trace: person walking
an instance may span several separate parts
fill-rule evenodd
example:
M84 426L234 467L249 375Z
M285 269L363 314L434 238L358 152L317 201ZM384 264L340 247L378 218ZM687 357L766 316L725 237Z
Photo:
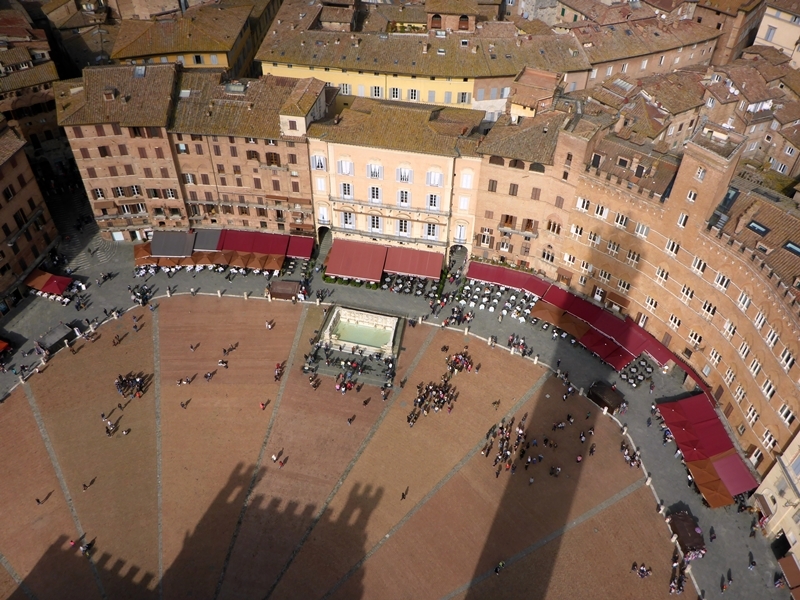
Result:
M186 409L187 407L186 403L182 402L181 401L180 405L182 409Z

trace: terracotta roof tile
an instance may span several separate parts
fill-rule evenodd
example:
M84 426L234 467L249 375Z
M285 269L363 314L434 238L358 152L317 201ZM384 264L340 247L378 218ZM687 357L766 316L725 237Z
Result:
M792 124L800 119L800 102L791 100L786 100L776 103L773 107L773 117L782 125Z
M676 175L679 163L679 159L674 155L658 151L655 145L651 142L634 143L621 139L614 134L610 134L601 140L594 151L605 157L600 167L600 171L625 181L661 196L667 191ZM644 171L640 178L636 176L636 170L631 168L635 162L643 167ZM620 166L620 158L625 159L626 167Z
M728 78L744 99L751 103L757 103L781 97L782 93L779 89L769 87L757 68L749 63L749 61L736 61L735 63L722 66L714 67L714 72L718 74L722 74L723 81Z
M7 126L6 120L0 117L0 165L4 164L16 153L25 146L25 140L19 138L13 130Z
M594 65L639 56L643 56L700 43L718 38L721 32L689 20L678 21L672 26L664 27L655 19L626 24L603 26L578 23L570 31L583 47L590 62Z
M744 49L742 56L747 59L752 55L760 57L768 61L773 65L777 65L784 64L790 61L790 57L785 54L779 49L773 46L759 45L754 45ZM795 0L790 0L792 4L796 7L797 14L800 15L800 3ZM769 1L767 4L772 5Z
M284 113L281 109L287 102L299 116L305 116L325 86L317 79L293 79L268 76L258 79L239 79L235 88L224 84L218 71L191 70L180 72L176 88L179 92L170 127L171 132L273 139L281 138L279 115ZM307 107L306 112L301 112L301 107Z
M780 10L780 11L795 15L800 15L800 3L797 2L797 0L770 0L766 3L768 7Z
M480 145L478 150L481 155L494 155L547 165L553 165L553 157L561 129L570 119L569 115L560 111L548 111L529 118L521 118L517 124L512 123L510 117L506 115L499 118Z
M14 65L33 61L27 47L21 46L19 47L11 48L4 51L0 51L0 65L3 66Z
M698 0L698 6L708 7L713 10L723 12L734 17L740 11L748 13L762 5L760 0Z
M444 156L459 156L474 145L463 143L463 138L469 138L484 118L485 113L481 111L408 103L376 100L357 97L351 106L342 112L338 121L331 119L312 124L308 131L308 138L324 139L328 142Z
M425 9L427 13L435 14L462 15L476 15L478 12L478 4L476 0L426 0L425 5Z
M172 19L153 21L123 20L111 57L118 60L157 55L198 52L228 52L233 48L252 11L252 6L245 5L235 6L207 5L189 9L182 15Z
M800 272L800 256L785 248L788 241L800 249L800 221L797 210L787 204L774 202L765 199L755 193L747 191L740 194L728 212L729 218L722 230L755 251L757 244L762 244L768 251L758 253L786 284L792 287ZM763 236L748 227L752 220L768 230Z
M588 20L599 25L606 25L622 23L656 17L654 9L646 4L620 3L608 5L598 0L559 0L562 4L587 17Z
M643 78L639 82L643 93L647 95L653 102L657 102L673 116L703 105L704 101L705 87L702 83L702 74L690 72L677 73L662 74Z
M55 64L51 61L22 70L13 72L0 78L0 93L4 93L31 87L47 83L57 82L59 78Z
M272 24L271 29L256 54L256 60L263 61L268 72L270 63L314 66L348 70L422 76L461 77L513 77L526 66L554 72L589 71L590 65L579 43L573 37L555 34L519 36L517 25L509 22L493 22L479 23L480 28L473 32L453 32L440 39L435 33L403 34L363 31L351 34L310 29L313 25L316 15L305 0L285 0ZM467 41L467 47L460 46L462 39Z
M142 66L106 66L84 68L82 79L57 82L54 87L59 126L104 123L118 123L122 126L149 126L164 127L168 124L177 71L174 63ZM114 98L110 100L105 99L105 91L114 91Z

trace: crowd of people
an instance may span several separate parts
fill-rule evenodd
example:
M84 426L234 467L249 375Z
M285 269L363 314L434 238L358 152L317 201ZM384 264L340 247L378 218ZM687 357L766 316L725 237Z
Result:
M449 346L442 346L441 350L445 353L447 369L441 377L439 383L431 382L427 384L420 382L417 386L417 391L411 412L407 416L407 422L412 428L420 416L426 416L432 411L437 412L446 410L448 414L453 410L454 404L458 397L458 392L450 381L455 374L463 371L472 372L473 368L477 371L480 366L475 366L466 346L459 352L449 355Z

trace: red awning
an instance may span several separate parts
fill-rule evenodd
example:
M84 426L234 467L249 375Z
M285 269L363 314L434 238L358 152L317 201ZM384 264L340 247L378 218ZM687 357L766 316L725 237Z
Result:
M7 342L3 340L0 340L0 352L2 352L9 348L10 346L11 345Z
M733 450L730 454L718 459L712 459L715 469L731 495L736 495L741 493L748 492L758 487L758 483L753 476L741 457Z
M25 281L25 284L30 287L46 293L61 295L66 291L73 280L67 277L53 275L35 268Z
M256 233L256 237L254 240L252 252L268 255L274 255L285 256L290 242L290 236L278 234Z
M602 311L597 316L590 324L596 329L605 335L615 340L623 335L624 332L627 328L626 322L608 311Z
M639 356L648 344L648 336L630 319L626 319L625 323L626 328L614 339L630 353L635 356Z
M310 259L314 248L314 240L312 237L290 236L288 247L286 251L286 255L293 258Z
M384 246L347 240L335 240L328 256L328 262L325 275L364 280L374 282L380 281L388 249Z
M34 289L41 291L42 287L47 283L52 276L51 274L42 271L38 269L34 269L25 280L25 285Z
M249 253L253 252L253 247L256 237L260 234L253 232L226 230L224 237L220 238L223 244L222 249L225 250L235 251L241 253Z
M528 273L498 266L475 262L471 262L467 272L467 278L527 291L540 297L544 296L551 284L539 278Z
M619 347L603 359L614 368L618 372L622 370L636 358L633 354L630 353L622 347Z
M585 335L580 338L579 342L589 350L595 353L603 359L611 354L620 347L607 337L595 330L590 330Z
M727 451L732 449L733 445L726 431L719 418L715 417L713 420L709 420L701 423L693 423L692 426L696 434L701 442L701 446L708 457L712 458Z
M790 553L778 561L784 574L786 580L790 588L796 588L800 587L800 567L794 555Z
M409 248L389 247L387 253L384 271L390 273L420 277L437 280L441 277L444 255L433 252L414 250Z
M691 421L698 423L717 419L718 417L716 412L705 394L701 393L683 399L676 402L681 411L689 417Z
M566 311L586 322L591 323L603 310L603 309L577 296L571 296L571 300L565 308Z
M572 295L568 292L554 285L551 285L542 298L548 302L558 307L563 310L571 303Z

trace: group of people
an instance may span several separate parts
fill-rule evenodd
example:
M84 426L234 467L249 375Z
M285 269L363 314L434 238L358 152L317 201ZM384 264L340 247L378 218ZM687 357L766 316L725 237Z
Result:
M453 410L455 402L458 396L456 389L450 382L455 373L465 370L470 373L473 369L473 361L468 352L468 346L465 346L461 352L450 355L448 346L444 346L440 349L446 354L447 371L441 376L439 383L430 382L426 384L421 381L417 386L417 393L414 400L414 405L411 411L407 416L407 422L412 428L420 416L427 416L431 410L435 412L445 410L449 413Z
M141 397L144 391L144 380L142 376L129 374L127 377L120 374L115 380L114 384L117 391L121 396L125 397L129 394L129 399L133 399L135 397Z
M140 306L144 306L149 302L153 295L153 289L143 283L142 285L128 286L128 290L131 295L131 301Z

